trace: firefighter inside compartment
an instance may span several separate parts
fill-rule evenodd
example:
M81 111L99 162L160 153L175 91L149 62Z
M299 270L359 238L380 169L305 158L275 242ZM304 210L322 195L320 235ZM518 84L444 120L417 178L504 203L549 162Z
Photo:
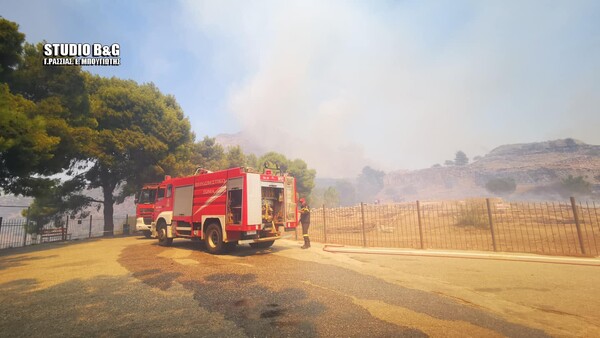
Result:
M304 244L301 248L306 249L310 248L310 241L308 233L309 228L310 224L310 209L304 198L301 198L300 201L301 205L300 206L300 221L302 225L302 230L303 234Z
M282 225L283 221L282 211L283 195L282 189L273 188L269 187L262 187L262 221L266 228L271 227L271 231L274 232L276 231L276 225Z

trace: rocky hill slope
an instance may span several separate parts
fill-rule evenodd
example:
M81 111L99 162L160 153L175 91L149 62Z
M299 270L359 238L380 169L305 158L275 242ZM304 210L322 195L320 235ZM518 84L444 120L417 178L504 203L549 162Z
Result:
M446 199L491 196L485 188L486 183L495 178L504 178L513 179L517 185L516 191L512 194L513 198L553 199L557 198L548 188L570 175L575 177L580 176L592 184L592 190L598 193L600 189L600 146L587 144L573 139L558 140L534 143L507 145L500 146L478 160L465 166L455 166L439 167L410 171L397 171L386 174L385 185L380 197L385 200Z

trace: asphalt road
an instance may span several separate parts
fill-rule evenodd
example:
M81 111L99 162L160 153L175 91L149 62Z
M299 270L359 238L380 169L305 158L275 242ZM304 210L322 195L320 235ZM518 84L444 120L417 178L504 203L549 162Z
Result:
M198 244L188 241L175 241L172 248L159 247L153 240L130 237L75 243L46 245L0 253L0 337L35 336L150 336L295 337L423 337L543 337L549 335L568 336L570 331L550 326L548 330L538 322L521 320L482 302L437 291L419 280L418 273L413 280L406 280L406 272L393 272L399 265L387 259L365 258L326 253L315 247L310 250L299 250L299 244L289 241L277 243L271 250L254 250L244 245L231 255L213 256L199 250ZM571 333L575 336L596 332L588 330ZM394 282L389 276L403 277ZM427 287L415 288L416 283ZM415 258L407 258L411 265ZM485 281L480 285L485 291Z

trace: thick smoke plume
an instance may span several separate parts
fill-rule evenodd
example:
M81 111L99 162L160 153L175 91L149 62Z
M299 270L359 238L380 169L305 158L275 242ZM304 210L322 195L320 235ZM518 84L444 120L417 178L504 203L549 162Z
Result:
M356 176L366 164L383 170L424 168L451 158L461 149L470 156L483 155L498 145L570 137L597 144L600 140L599 126L600 86L600 29L592 13L599 13L598 3L591 1L564 2L542 1L508 2L350 2L346 1L254 2L190 2L184 6L187 17L194 22L194 31L220 39L215 48L215 67L221 67L226 74L241 74L231 87L226 106L243 132L263 147L280 151L291 157L302 157L324 177Z

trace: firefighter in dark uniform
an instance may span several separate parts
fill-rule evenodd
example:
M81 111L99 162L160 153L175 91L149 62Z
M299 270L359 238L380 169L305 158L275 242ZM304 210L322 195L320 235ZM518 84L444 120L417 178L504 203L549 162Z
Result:
M306 202L305 198L301 198L300 201L300 221L302 225L302 230L303 234L304 244L301 248L306 249L310 248L310 241L308 233L309 228L310 224L310 209Z

